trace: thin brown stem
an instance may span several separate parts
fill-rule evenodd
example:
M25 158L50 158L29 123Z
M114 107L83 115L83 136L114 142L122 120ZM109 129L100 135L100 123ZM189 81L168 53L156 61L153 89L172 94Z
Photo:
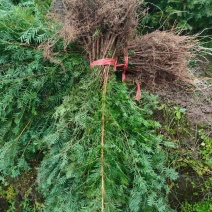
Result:
M108 45L107 45L105 50L103 54L103 58L106 58L104 57L108 54L109 48L110 50L113 45L117 36L118 35L115 35L111 37L108 43Z
M96 56L99 60L99 48L100 50L99 42L100 38L99 37L95 40L97 40L96 43L97 41L96 46L97 46L96 49L97 53L96 51Z
M101 173L102 189L101 187L102 193L102 203L101 212L104 212L105 210L105 203L104 205L105 199L105 178L104 161L104 155L105 137L105 115L106 103L107 85L109 77L109 72L110 66L105 66L103 70L103 83L102 100L102 114L101 121L102 125L101 138ZM113 53L112 57L114 57L116 52L116 48ZM113 43L115 39L111 42Z
M107 85L109 73L109 66L108 66L104 68L103 73L104 80L103 83L103 88L102 105L102 120L101 118L102 124L101 141L101 171L102 189L102 204L101 211L104 212L104 208L105 190L105 181L104 164L104 154L105 136L105 117L106 99Z
M13 145L17 142L18 142L22 135L25 131L28 126L31 122L31 121L30 119L23 129L16 139L9 145L4 153L0 159L2 159L4 156Z
M31 120L28 121L28 122L21 132L16 139L16 141L18 141L28 126L31 122Z
M96 60L95 59L95 50L96 46L95 45L95 41L93 39L92 44L92 61Z

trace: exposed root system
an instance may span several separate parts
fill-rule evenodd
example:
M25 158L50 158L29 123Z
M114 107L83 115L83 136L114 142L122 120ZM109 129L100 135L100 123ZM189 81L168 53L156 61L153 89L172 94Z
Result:
M176 79L193 84L195 84L195 78L193 74L189 69L189 62L194 56L194 52L198 50L198 47L195 45L197 41L193 38L188 36L181 36L177 35L172 32L166 32L157 31L138 37L134 40L130 42L128 47L129 51L129 59L131 67L131 72L135 75L142 81L152 85L165 82L171 82Z
M52 11L49 15L58 21L63 23L63 26L60 32L60 34L65 40L68 43L72 42L76 40L84 45L89 54L92 50L94 44L97 49L102 49L103 46L108 37L113 37L112 41L116 38L123 43L135 36L137 23L137 18L136 11L140 3L136 0L127 0L129 1L121 0L81 0L80 2L76 0L54 0L52 6Z
M112 58L117 57L121 60L128 49L129 66L127 72L127 78L130 82L138 80L146 84L150 87L154 87L158 84L170 83L177 79L190 84L196 85L195 77L189 69L189 62L200 49L197 44L196 38L189 36L181 36L171 31L157 31L141 36L136 36L136 28L138 24L137 13L142 1L134 0L84 0L80 1L74 0L54 0L51 9L49 16L57 21L63 23L59 35L65 40L66 46L71 42L76 42L84 48L91 63L96 60L106 58Z

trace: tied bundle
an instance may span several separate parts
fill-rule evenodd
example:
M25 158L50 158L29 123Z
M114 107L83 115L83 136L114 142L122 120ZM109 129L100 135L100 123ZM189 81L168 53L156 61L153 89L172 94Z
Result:
M127 0L129 1L121 0L83 0L79 2L75 0L62 0L60 1L53 1L52 8L52 13L49 15L58 21L63 23L63 26L59 33L60 35L65 41L67 45L72 42L76 42L84 48L89 59L91 67L98 66L104 66L98 70L102 76L102 81L105 81L104 85L107 81L109 76L109 67L112 66L114 71L118 68L123 71L122 78L123 82L126 78L125 74L128 68L127 43L136 37L136 29L138 24L137 15L137 11L142 3L141 1L133 0ZM136 80L137 90L135 100L140 100L140 85ZM118 63L118 59L124 56L125 60L120 64Z
M200 50L196 43L195 37L183 36L178 35L173 32L162 31L157 31L138 37L134 40L129 42L129 59L131 68L127 71L132 72L128 76L129 79L137 77L138 79L151 87L151 86L164 83L171 82L177 79L191 84L195 84L195 78L193 74L189 69L189 61L194 57L194 53Z
M59 21L64 23L59 35L65 40L67 45L72 42L76 42L83 46L90 61L91 66L100 66L94 71L99 71L101 78L101 87L102 91L101 106L101 129L100 142L101 150L100 154L101 196L101 211L104 211L105 205L105 177L106 173L105 168L105 153L106 131L108 120L107 113L105 112L107 107L107 100L106 96L107 92L107 86L110 75L109 70L112 65L115 71L117 67L122 67L126 73L127 64L118 64L117 56L122 55L128 41L135 37L137 22L136 11L140 4L137 0L91 0L81 0L80 2L75 0L61 0L59 6L57 1L53 2L51 15Z
M146 83L153 84L162 79L172 81L176 79L192 83L194 79L193 75L187 71L188 61L192 56L191 52L195 49L195 39L184 36L177 35L172 32L161 32L157 31L140 37L136 37L137 19L137 12L141 1L135 0L83 0L79 1L75 0L54 0L52 6L50 16L63 24L58 34L65 42L65 46L73 42L85 50L86 56L90 61L91 67L96 66L98 67L92 71L99 74L95 86L99 86L99 91L94 91L97 95L94 102L96 103L95 114L93 110L85 113L89 121L95 129L90 131L85 128L89 125L83 125L84 132L82 132L80 124L80 138L82 133L89 134L95 131L94 137L90 139L86 138L82 143L87 148L80 148L80 150L88 149L87 145L90 144L89 149L96 150L91 154L95 156L94 164L92 158L92 164L87 161L83 164L83 169L81 175L85 176L84 183L80 182L80 186L75 186L77 189L82 187L82 184L87 184L86 191L90 199L86 200L99 208L91 211L114 211L125 209L126 204L120 195L121 202L111 209L109 204L112 200L117 201L116 189L111 193L109 189L115 185L115 188L121 188L123 194L127 196L131 195L132 204L136 198L138 201L138 206L136 211L140 211L142 203L149 200L146 196L150 196L145 189L149 188L154 191L153 200L155 199L155 189L160 191L163 186L156 188L154 183L148 184L148 180L151 179L155 182L164 180L159 179L157 174L159 170L157 164L155 170L144 167L156 164L150 161L158 161L162 166L161 158L154 154L155 146L160 139L152 139L152 126L142 118L142 110L125 97L125 93L119 93L122 95L117 96L118 100L110 98L114 93L112 89L116 86L116 91L122 91L127 87L123 86L119 89L115 79L110 81L111 75L109 71L112 65L114 71L119 68L123 71L122 80L127 79L132 82L136 82L138 87L137 91L136 100L140 99L140 89L138 80ZM137 163L143 160L143 155L150 160L139 165L139 170ZM95 183L90 184L89 178L95 173ZM73 170L79 170L74 160L71 161ZM92 114L99 120L94 122L90 118L88 114ZM96 186L98 190L91 194L89 189ZM125 168L126 164L129 168L134 167L132 172ZM139 152L142 152L140 159L136 159ZM121 125L121 121L127 122ZM68 144L69 148L74 145ZM83 102L86 106L88 102ZM83 199L87 196L83 194ZM135 198L134 194L139 195ZM163 174L165 169L162 168ZM93 78L92 74L89 78ZM80 143L77 139L76 143ZM123 107L123 104L128 105ZM111 82L115 84L108 84ZM87 90L92 93L93 91Z
M136 11L140 4L137 0L127 0L129 1L121 0L84 0L80 1L72 0L63 0L59 1L53 1L51 16L52 16L64 24L60 32L60 36L63 37L67 44L76 41L84 47L90 62L107 57L115 57L115 55L122 53L123 55L123 49L128 41L135 37L137 24L137 18Z
M133 0L123 1L125 0L83 0L79 2L75 0L54 0L52 4L50 17L64 24L59 32L59 36L63 38L66 46L70 43L74 42L81 46L85 49L86 55L90 62L91 66L105 66L98 69L104 80L104 74L109 71L109 66L113 66L115 72L117 68L123 70L122 81L128 80L137 84L139 93L139 82L143 82L150 87L154 87L159 84L172 82L177 79L190 84L196 85L196 81L194 75L189 69L189 60L193 58L201 49L197 44L196 37L186 36L181 36L171 31L157 31L141 36L136 36L136 29L138 24L137 15L141 1ZM127 71L127 77L125 74ZM121 64L119 63L121 59Z

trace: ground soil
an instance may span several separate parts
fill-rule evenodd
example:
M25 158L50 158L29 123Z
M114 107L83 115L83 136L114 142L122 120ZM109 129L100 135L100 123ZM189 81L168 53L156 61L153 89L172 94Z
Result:
M171 84L160 86L155 93L160 96L163 101L169 101L173 106L175 105L179 107L187 109L186 110L186 115L189 121L194 124L212 126L212 85L202 88L201 87L197 88L190 86L181 85L183 84L180 82L176 82L173 84Z
M186 115L188 119L192 124L209 127L209 133L212 137L212 57L208 59L211 61L205 64L201 64L197 70L197 74L199 79L203 82L196 86L189 85L183 82L177 81L170 83L159 85L155 91L155 93L161 97L162 101L166 102L169 101L171 105L180 107L186 109Z
M189 85L186 83L181 81L177 81L169 83L163 83L156 86L153 92L158 95L161 99L163 103L169 102L169 105L173 106L177 106L186 109L186 115L187 119L190 123L190 126L200 127L205 129L204 133L210 137L212 137L212 56L210 59L210 63L199 66L197 76L199 79L208 78L197 86ZM175 211L181 211L181 206L186 200L190 203L194 203L200 201L204 198L205 193L201 190L204 183L209 176L200 176L192 170L186 170L184 171L179 171L179 178L176 182L177 187L176 185L172 190L170 194L169 199L171 206L177 210ZM198 155L199 150L196 146L194 139L189 139L185 141L187 141L189 148L194 150L193 151L187 150L195 154L190 156L196 159L195 155L199 156ZM193 195L194 193L198 193L198 195ZM192 185L196 185L195 187Z

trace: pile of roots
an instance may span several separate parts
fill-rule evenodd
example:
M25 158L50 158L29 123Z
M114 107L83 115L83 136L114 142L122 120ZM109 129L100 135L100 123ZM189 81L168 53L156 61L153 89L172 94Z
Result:
M138 37L134 40L129 42L128 49L129 52L128 55L131 67L128 71L132 73L130 76L134 78L135 76L143 82L150 85L155 84L166 82L171 82L176 79L193 84L195 79L194 75L189 69L189 62L195 55L191 53L198 50L194 37L176 35L174 32L166 32L157 31Z
M173 32L166 32L156 31L152 33L141 36L136 36L136 30L138 23L138 15L142 13L141 6L141 1L135 0L84 0L80 1L74 0L54 0L51 9L49 16L62 23L62 27L59 34L65 41L67 45L72 42L76 42L84 48L91 63L96 60L108 58L114 59L119 58L112 62L106 63L99 63L99 65L111 65L116 66L119 60L126 64L120 67L121 69L125 68L128 74L126 78L130 81L138 80L145 83L150 86L160 83L164 83L171 82L177 79L193 84L196 81L194 76L188 69L189 61L199 49L198 48L196 39L189 36L181 36ZM124 54L126 60L122 59Z
M137 17L136 12L140 4L137 0L115 0L117 1L109 0L81 0L80 2L76 0L54 0L52 6L52 11L49 16L57 19L56 20L63 23L63 27L60 31L60 36L63 37L67 44L71 42L76 41L83 45L85 48L90 60L91 61L105 57L111 52L109 51L116 49L117 47L122 49L125 44L134 36L135 36L137 23Z

